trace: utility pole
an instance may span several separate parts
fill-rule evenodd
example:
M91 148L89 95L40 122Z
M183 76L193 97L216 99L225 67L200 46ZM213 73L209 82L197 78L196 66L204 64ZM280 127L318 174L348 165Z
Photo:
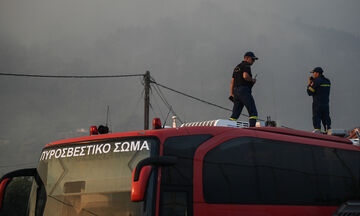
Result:
M144 130L148 130L149 128L149 113L150 99L149 95L150 91L150 73L151 72L147 71L146 72L144 75L144 93L145 91L144 98Z

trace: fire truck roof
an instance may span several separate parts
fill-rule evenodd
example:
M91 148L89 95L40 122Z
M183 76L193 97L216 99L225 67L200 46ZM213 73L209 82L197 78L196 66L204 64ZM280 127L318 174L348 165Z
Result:
M121 137L128 137L151 136L156 136L162 141L168 137L175 136L193 135L200 134L210 134L215 135L232 130L236 133L248 131L267 133L277 135L287 135L297 137L310 138L319 140L323 140L336 142L344 144L352 144L352 141L348 139L340 137L313 133L305 131L276 127L236 127L219 125L205 126L198 124L199 126L183 126L176 128L168 128L152 130L146 130L126 132L97 135L74 138L51 142L45 146L48 147L55 145L68 144L78 144L90 142L99 142L111 139L115 139Z

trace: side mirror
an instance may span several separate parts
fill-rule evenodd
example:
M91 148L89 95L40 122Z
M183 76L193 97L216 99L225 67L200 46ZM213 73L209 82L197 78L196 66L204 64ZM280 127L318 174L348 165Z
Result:
M32 168L30 169L23 169L14 171L6 174L1 178L0 179L0 211L5 207L4 205L5 195L12 195L17 197L21 197L20 194L16 194L19 193L20 193L18 189L17 191L11 190L7 193L7 191L8 187L13 180L17 178L15 177L34 177L35 181L37 182L41 181L37 174L37 172L36 168ZM22 206L18 206L19 209ZM31 187L31 185L28 186ZM29 189L31 188L26 188Z
M0 183L0 209L1 211L4 196L6 187L8 183L11 179L10 178L7 178L3 179Z
M134 169L132 177L133 181L132 180L131 191L131 201L135 202L144 200L144 197L148 180L152 169L151 166L145 166L141 169L140 173L137 178L137 181L134 180L135 173L135 169Z
M151 166L170 166L176 164L177 160L177 158L176 157L168 156L159 156L155 157L151 157L141 160L133 171L131 190L131 201L135 202L139 201L143 201L144 199L146 188L149 178L152 169Z

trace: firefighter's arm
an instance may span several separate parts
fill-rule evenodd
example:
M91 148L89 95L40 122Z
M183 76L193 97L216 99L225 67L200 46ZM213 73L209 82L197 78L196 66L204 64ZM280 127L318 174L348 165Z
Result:
M309 83L307 87L307 92L309 96L311 96L315 94L317 89L318 84L317 80L312 80L309 78L308 84Z
M308 85L307 90L308 95L310 96L314 95L315 91L316 90L312 88L311 85Z
M255 83L256 81L256 79L253 79L247 72L243 72L243 77L246 81Z
M313 79L312 76L309 76L308 79L308 85L310 85Z

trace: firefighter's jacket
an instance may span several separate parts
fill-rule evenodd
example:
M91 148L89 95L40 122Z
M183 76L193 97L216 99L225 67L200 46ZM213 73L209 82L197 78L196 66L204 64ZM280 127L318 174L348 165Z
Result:
M330 80L326 78L322 75L318 76L320 77L314 79L307 88L307 92L309 96L313 96L313 103L316 104L322 105L327 104L329 104L330 87L331 85Z

